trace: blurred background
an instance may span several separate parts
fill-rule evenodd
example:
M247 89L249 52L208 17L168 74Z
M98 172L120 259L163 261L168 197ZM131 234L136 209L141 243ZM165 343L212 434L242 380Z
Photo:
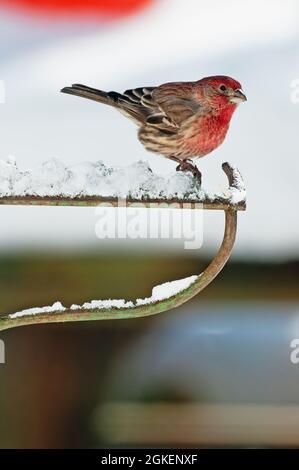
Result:
M248 210L240 214L236 245L230 262L219 276L195 301L157 317L117 322L112 321L26 327L1 333L6 348L6 364L0 364L0 447L59 448L130 446L299 446L299 366L290 361L292 339L299 338L299 222L298 218L299 8L297 0L210 0L60 0L1 0L0 5L0 159L14 156L23 171L55 156L67 164L100 160L115 166L127 165L139 159L148 161L154 171L164 174L174 170L172 163L145 151L137 140L134 125L112 109L58 93L62 87L77 82L109 90L123 90L137 86L154 86L166 81L194 80L214 74L230 75L240 81L249 100L236 111L226 143L199 164L206 188L221 192L226 183L220 167L224 160L240 167L248 190ZM95 237L96 214L94 208L1 207L0 256L0 311L4 313L60 301L67 305L95 299L147 297L155 285L201 272L216 251L223 235L223 214L204 212L204 242L200 251L185 250L183 241L100 240Z

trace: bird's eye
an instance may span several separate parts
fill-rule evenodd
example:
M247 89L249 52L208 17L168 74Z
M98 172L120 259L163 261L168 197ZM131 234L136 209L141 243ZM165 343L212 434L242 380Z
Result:
M223 85L220 85L219 89L221 89L219 90L223 92L227 91L227 87L226 86L222 84Z

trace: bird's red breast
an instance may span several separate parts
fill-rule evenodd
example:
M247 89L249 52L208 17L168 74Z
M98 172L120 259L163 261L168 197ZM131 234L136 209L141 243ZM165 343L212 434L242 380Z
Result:
M203 156L208 154L221 145L225 138L229 127L232 116L237 106L232 104L216 112L214 111L210 111L203 115L195 119L193 123L185 134L183 139L185 148L189 150L194 156Z

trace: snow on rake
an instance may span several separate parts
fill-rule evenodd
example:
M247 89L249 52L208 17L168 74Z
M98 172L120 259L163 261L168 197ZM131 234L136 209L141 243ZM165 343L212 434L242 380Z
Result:
M97 206L104 203L116 208L125 199L127 208L141 203L150 210L158 206L162 207L201 210L223 210L225 214L225 228L223 240L220 249L206 269L201 274L155 286L150 297L127 302L123 299L95 300L79 305L74 304L67 308L59 302L55 302L52 306L36 307L9 314L2 314L0 318L0 330L30 324L76 321L135 318L156 314L176 307L191 299L213 281L229 259L234 244L237 227L237 211L246 209L246 193L243 180L238 170L225 162L222 167L228 179L229 186L225 194L212 194L205 191L191 173L176 173L164 178L154 174L146 163L139 162L124 168L113 168L106 166L103 162L85 163L68 167L57 160L51 160L31 171L21 171L13 159L0 162L0 205Z

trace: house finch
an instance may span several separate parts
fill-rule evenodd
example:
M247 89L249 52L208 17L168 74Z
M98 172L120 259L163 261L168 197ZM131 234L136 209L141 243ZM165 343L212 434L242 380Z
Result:
M178 163L177 170L186 171L192 171L201 181L201 174L196 166L191 163L188 159L202 157L210 153L222 143L228 130L231 118L238 104L246 99L239 82L227 76L213 76L204 78L195 82L178 82L168 83L155 87L145 87L128 90L121 94L113 91L106 92L78 84L63 88L62 92L75 95L97 101L114 107L137 124L139 128L138 137L146 149L160 154Z

